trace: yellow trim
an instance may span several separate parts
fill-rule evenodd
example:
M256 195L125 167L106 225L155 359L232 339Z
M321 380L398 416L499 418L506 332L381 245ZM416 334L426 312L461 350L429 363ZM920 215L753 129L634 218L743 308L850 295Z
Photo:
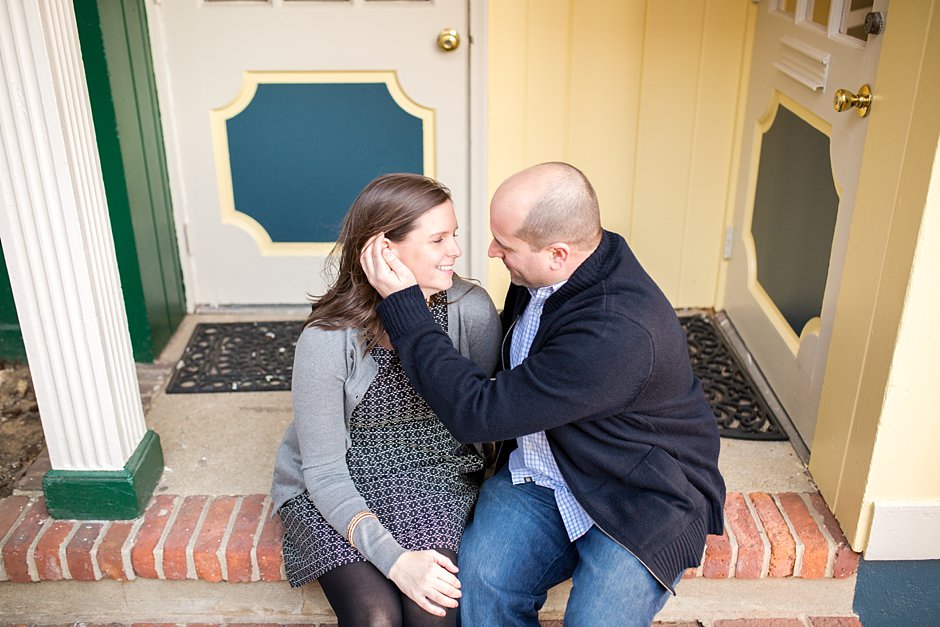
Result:
M794 357L798 355L802 342L810 335L820 335L820 319L817 315L806 323L798 336L770 297L757 280L756 247L753 240L752 223L762 141L765 134L772 127L781 104L816 129L831 139L832 135L830 124L807 108L779 91L774 90L766 114L757 121L749 173L748 190L743 226L742 240L744 244L747 266L747 288L772 325L783 340ZM842 187L837 181L834 169L832 175L838 198L842 199Z
M229 104L210 111L210 121L215 159L221 218L222 223L239 227L248 233L257 243L262 256L326 256L336 242L287 243L273 242L265 228L251 216L235 210L226 122L240 113L251 103L260 84L373 83L384 83L395 103L404 111L422 120L423 124L423 144L424 176L436 177L436 160L435 147L436 141L435 110L418 104L405 93L394 70L376 70L372 71L283 71L279 72L259 71L244 71L241 90Z

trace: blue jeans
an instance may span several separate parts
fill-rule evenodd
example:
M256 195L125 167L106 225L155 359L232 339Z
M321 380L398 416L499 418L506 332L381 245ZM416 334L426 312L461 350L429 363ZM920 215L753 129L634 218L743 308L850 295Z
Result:
M538 612L546 600L548 589L570 577L573 583L563 625L572 627L603 625L649 625L670 594L631 553L612 540L595 526L574 542L569 541L552 490L532 483L514 485L505 465L501 471L485 482L471 522L464 533L459 554L459 578L462 584L461 623L463 627L491 627L539 626Z

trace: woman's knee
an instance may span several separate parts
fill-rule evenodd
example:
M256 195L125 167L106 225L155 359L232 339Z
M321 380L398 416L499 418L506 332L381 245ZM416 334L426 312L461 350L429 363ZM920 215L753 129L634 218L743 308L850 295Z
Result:
M340 625L375 625L383 627L397 627L403 624L402 611L398 589L373 566L363 561L338 567L328 572L319 579L320 585L336 615Z
M374 627L400 627L403 623L400 603L377 603L369 599L362 599L361 603L344 607L342 611L336 611L339 625L368 625Z

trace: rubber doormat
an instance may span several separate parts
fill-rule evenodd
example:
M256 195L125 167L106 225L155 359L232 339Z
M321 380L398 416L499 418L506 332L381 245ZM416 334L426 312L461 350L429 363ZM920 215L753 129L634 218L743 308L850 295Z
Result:
M285 391L290 389L294 349L301 330L302 321L275 322L202 323L197 325L167 389L168 394L254 391ZM751 379L709 317L698 315L679 318L688 338L688 347L694 373L701 379L706 396L716 416L721 436L730 438L764 440L787 440L785 434Z
M701 380L706 397L716 415L720 436L729 438L758 440L788 440L786 435L750 377L711 320L707 316L697 315L679 318L688 338L688 345L693 371Z
M301 331L302 321L220 323L198 323L167 388L167 394L254 391L282 391L290 389L295 345Z

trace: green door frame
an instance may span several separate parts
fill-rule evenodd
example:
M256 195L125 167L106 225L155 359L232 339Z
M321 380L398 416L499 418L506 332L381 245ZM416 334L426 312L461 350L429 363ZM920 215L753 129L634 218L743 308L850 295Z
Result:
M185 295L172 208L144 0L73 0L110 216L135 362L151 362L165 346L185 315Z

